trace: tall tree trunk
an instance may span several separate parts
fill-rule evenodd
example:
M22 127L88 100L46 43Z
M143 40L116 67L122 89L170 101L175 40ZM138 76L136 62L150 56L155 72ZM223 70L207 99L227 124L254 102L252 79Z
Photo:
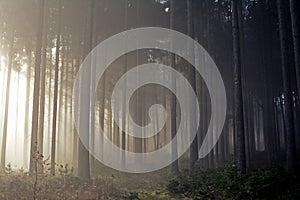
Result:
M24 157L23 161L23 165L26 166L28 165L28 141L27 141L29 138L29 111L30 103L29 101L31 92L30 91L31 80L32 66L32 52L30 48L26 49L27 53L28 63L26 78L27 76L26 83L26 100L25 115L24 132L24 150L23 148L24 154L23 152Z
M40 78L41 58L42 42L43 30L43 26L44 6L45 0L42 0L38 1L38 8L39 10L37 32L38 33L37 37L36 54L35 66L34 87L33 102L32 123L31 143L30 150L30 158L29 173L31 176L38 172L36 172L35 168L36 170L36 163L37 165L36 157L38 145L37 142L38 125L39 119L38 121L39 109L39 99L40 93L39 89L40 83Z
M192 0L187 0L187 31L188 35L192 38L194 38L194 24L193 19L194 21L193 15L193 11ZM189 168L190 166L190 171L192 170L195 163L198 159L198 141L197 134L190 147L190 163ZM195 67L190 64L189 63L188 74L189 80L192 87L195 92L196 92L196 86ZM190 117L189 121L190 127L196 124L196 118L195 106L193 105L194 101L190 101ZM194 44L188 44L188 53L190 53L194 60Z
M48 128L47 141L46 146L47 154L45 155L50 155L51 147L50 148L51 141L50 143L51 133L51 102L52 98L51 96L52 90L51 88L52 84L51 84L53 69L52 63L52 59L53 55L51 50L49 61L50 59L49 66L49 72L48 83L49 81L48 90L48 123Z
M58 122L57 130L58 128L57 135L57 144L56 159L60 164L62 161L62 154L63 136L63 122L62 124L63 116L63 111L62 113L63 107L63 84L66 66L65 63L64 54L65 56L65 51L62 50L61 55L61 67L60 71L59 90L59 96L58 111L58 115L57 124Z
M18 144L18 136L19 132L18 134L19 129L18 131L19 125L18 127L19 115L19 103L20 102L16 101L16 108L15 117L16 115L15 124L15 131L14 135L15 135L14 147L15 145L14 150L15 150L14 153L15 158L17 158L18 154L17 156L18 145L17 142ZM20 69L18 69L17 72L17 85L16 96L18 100L19 98L19 93L20 77Z
M239 16L238 12L242 11L241 10L241 2L237 0L232 0L232 25L233 47L234 73L234 121L235 131L237 138L237 151L238 171L240 175L246 174L246 163L245 144L244 127L243 104L243 93L242 89L241 70L242 63L241 62L241 57L240 34L240 20L243 20Z
M79 140L78 161L78 173L79 177L86 179L90 179L90 165L89 152L85 146L83 145L81 140ZM95 0L90 0L89 3L89 11L90 15L88 20L89 24L88 29L88 35L86 47L87 52L84 53L88 54L88 51L91 51L92 49L93 27L94 11ZM88 97L84 101L80 101L80 109L84 110L85 109L90 110L90 92L91 82L88 82L88 84L81 84L81 89L80 94L83 96ZM88 135L86 137L88 142L89 140L90 131L89 127L90 123L90 117L88 112L85 116L80 115L79 124L79 130L80 134L84 133ZM88 71L85 75L82 81L90 81L91 79L91 72L92 62L90 62L91 66L88 70ZM83 117L84 119L80 118Z
M53 111L52 130L51 149L51 170L50 172L54 177L55 173L55 164L56 144L56 135L57 129L56 125L57 121L57 104L58 88L59 68L60 45L61 25L61 8L62 10L61 0L59 0L58 17L57 37L56 38L56 52L55 71L55 75L54 80L55 78L54 84L53 107Z
M294 171L296 162L295 135L293 109L292 96L290 75L291 69L290 57L289 50L287 24L288 13L285 11L288 10L288 1L284 0L277 0L278 17L279 25L280 40L281 52L281 63L282 75L284 100L285 112L285 118L284 122L287 142L286 151L287 167L286 165L288 171Z
M290 0L290 10L292 26L293 41L294 51L295 65L297 81L298 95L299 97L300 95L300 18L300 13L299 15L300 9L300 4L299 0Z
M69 69L69 63L67 60L66 67L66 75L65 86L65 90L64 95L65 93L64 110L64 132L63 130L64 139L62 143L63 145L63 150L62 154L63 154L62 158L65 163L67 163L67 144L65 144L69 141L67 137L69 136L68 131L68 98L68 87Z
M45 108L45 91L46 75L46 71L47 51L47 17L48 19L47 5L45 5L46 13L45 11L44 20L43 41L43 45L42 43L43 48L42 63L40 78L41 78L40 89L41 94L40 95L40 115L39 119L40 119L39 123L39 127L38 144L38 148L39 154L43 155L44 154L43 150L44 138L44 122L45 116L44 118Z
M122 93L123 100L122 103L122 110L121 114L122 120L121 118L122 125L121 142L121 146L124 151L122 151L122 155L121 157L122 159L121 164L123 169L125 169L126 161L125 157L126 143L126 101L125 103L126 95L126 90L123 90ZM128 0L124 0L124 30L127 30L128 12ZM124 73L126 73L127 69L127 55L124 55ZM124 79L124 84L126 87L127 81L127 79Z
M13 51L14 45L15 35L15 31L16 30L12 29L12 36L10 44L9 60L8 65L7 81L6 88L5 106L4 117L4 121L2 137L1 157L1 171L5 170L6 154L7 137L8 119L8 112L10 99L9 95L10 97L11 76L13 64L14 49Z
M174 94L172 95L171 96L171 103L170 101L171 109L171 140L176 136L177 130L177 119L176 102L176 98ZM175 22L175 0L171 0L170 3L170 28L173 29L175 28L174 24ZM176 159L171 165L172 174L174 174L175 175L179 173L178 163L178 159ZM178 157L177 146L178 145L175 140L174 140L172 144L172 158L176 158ZM175 70L176 68L175 56L174 54L170 54L171 64L171 68L172 66ZM174 76L174 75L170 78L172 78L172 83L175 88L176 88L176 80ZM172 40L171 38L171 42L172 44Z
M76 173L78 173L77 169L78 163L78 135L76 127L74 121L73 123L73 159L72 164L74 169L75 167ZM76 74L78 72L80 63L80 59L78 59L74 68L74 74ZM77 100L78 98L79 100L79 95L77 90L75 94ZM71 103L71 113L73 113L73 106ZM77 123L79 123L78 118L74 118L73 121L77 120ZM74 83L74 78L73 81Z

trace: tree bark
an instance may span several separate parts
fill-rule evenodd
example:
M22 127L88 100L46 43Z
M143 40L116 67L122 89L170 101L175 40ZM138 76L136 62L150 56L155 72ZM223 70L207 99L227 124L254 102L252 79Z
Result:
M124 100L123 102L122 100L122 109L121 113L122 117L121 121L122 123L121 142L121 146L124 151L122 151L122 159L121 164L123 169L125 169L126 163L126 157L125 153L126 149L126 100L125 102L126 96L126 90L123 90L122 92L122 96ZM124 31L127 30L128 10L128 0L124 0ZM127 71L127 55L124 55L124 73L128 72ZM124 85L128 84L127 83L127 79L124 79Z
M44 16L44 26L43 35L44 33L43 40L43 45L42 43L43 49L42 61L40 79L41 80L40 87L40 93L41 91L40 100L40 115L39 119L40 119L39 123L39 127L38 144L38 150L40 155L42 155L44 154L43 150L44 136L44 126L45 116L44 118L45 110L45 91L46 75L46 71L47 51L47 20L48 14L47 9Z
M244 126L243 103L243 93L242 89L241 70L242 63L241 62L241 57L240 34L240 22L241 18L240 18L238 13L241 8L241 2L237 0L232 0L232 25L233 47L234 73L234 121L235 131L237 138L237 151L238 171L240 175L246 174L246 162L245 145Z
M33 101L32 122L31 144L30 149L30 158L29 173L31 176L38 172L36 172L36 168L35 164L36 166L37 162L36 159L36 155L38 152L38 143L37 139L38 127L39 118L38 120L39 110L39 100L40 92L39 88L40 84L40 79L41 57L42 44L43 30L43 26L44 8L45 0L42 0L38 1L39 14L38 19L39 17L37 28L37 33L38 33L37 37L36 54L35 67L34 86Z
M89 179L90 177L90 161L88 148L86 148L83 144L81 140L79 140L78 161L78 176L84 179ZM84 101L80 101L80 108L86 108L84 109L90 110L90 96L91 82L88 81L90 80L91 80L91 69L90 67L82 80L80 95L87 96L85 103ZM86 55L92 48L93 28L94 10L95 0L90 0L89 3L89 11L90 15L88 20L89 22L88 31L88 35L86 47ZM89 127L90 123L90 117L88 113L86 116L84 116L80 115L79 127L79 131L81 134L84 133L88 135L86 137L88 142L89 141L90 131ZM83 81L87 81L89 82L85 84L83 84ZM90 62L92 68L92 62ZM80 118L82 117L86 118L84 119Z
M294 49L294 53L295 65L297 82L298 96L300 96L300 18L300 13L299 15L300 9L300 4L299 0L290 0L290 10L292 27L293 43Z
M193 11L192 0L187 0L187 31L188 35L192 38L194 38L194 32ZM197 134L190 147L190 164L189 166L191 172L195 163L198 159L198 143ZM195 92L196 92L196 84L195 69L193 65L189 64L188 73L189 80L192 87ZM190 118L189 123L192 127L196 122L196 117L195 106L193 105L194 101L190 101ZM188 44L188 53L190 53L193 58L194 59L195 59L194 50L194 44Z
M277 0L278 17L279 25L280 40L281 52L281 60L282 78L283 84L284 104L285 108L284 110L285 118L284 122L287 142L286 145L286 164L287 170L291 172L295 169L296 162L295 135L294 123L293 110L293 104L292 99L291 82L290 77L291 67L289 50L287 24L287 19L288 15L286 11L288 7L288 1L284 0Z
M51 169L50 173L54 176L55 174L55 166L56 142L56 138L57 126L56 128L57 120L57 104L58 88L59 68L60 45L61 25L61 1L62 0L59 0L58 17L57 37L56 38L56 52L55 71L54 83L53 106L53 112L52 129L51 148L51 159L50 163Z
M172 95L171 96L171 100L170 104L171 110L171 140L176 136L177 130L177 119L176 102L176 98L174 94ZM177 174L179 173L178 162L178 158L177 160L178 155L177 148L177 141L174 140L172 144L172 158L176 158L176 160L171 164L171 168L172 174L176 175ZM170 28L174 30L175 26L174 27L175 15L175 0L171 0L170 3ZM170 58L171 66L172 67L176 69L175 55L174 54L170 54ZM174 74L172 78L171 76L172 82L176 89L176 80L174 76ZM172 44L172 40L171 38L171 42Z

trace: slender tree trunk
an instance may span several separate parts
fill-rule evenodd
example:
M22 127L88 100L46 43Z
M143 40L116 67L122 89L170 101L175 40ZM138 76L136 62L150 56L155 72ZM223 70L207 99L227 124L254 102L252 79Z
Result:
M62 143L63 145L63 150L62 154L63 154L62 158L64 162L66 162L67 156L67 146L68 138L67 138L69 134L67 133L68 131L67 126L68 126L67 122L68 118L68 87L69 69L69 62L67 62L66 65L66 75L65 86L65 90L64 94L65 94L64 100L65 98L64 105L64 132L63 130L64 139Z
M38 36L37 34L36 56L35 65L34 87L33 102L32 123L31 143L30 150L30 158L29 173L31 176L38 172L35 171L36 167L35 166L37 162L36 161L36 157L38 145L37 142L38 125L39 119L38 120L39 110L39 100L40 92L39 88L40 84L40 79L41 57L42 41L43 31L43 26L44 6L45 0L42 0L38 1L39 14L38 19L39 17L37 29Z
M19 135L18 131L19 125L18 127L19 115L19 103L20 102L16 101L16 110L15 117L16 115L15 124L15 134L14 132L15 137L14 140L15 138L14 145L15 147L14 148L15 152L14 153L15 158L17 158L18 154L17 156L18 144L17 145L18 141L18 133ZM18 100L19 98L19 91L20 75L20 71L18 68L17 75L17 87L16 96Z
M46 71L47 51L47 21L48 15L47 8L45 8L46 10L44 18L44 26L43 35L44 33L43 40L43 45L42 43L43 49L41 73L40 76L41 74L40 93L41 91L40 100L40 115L39 120L40 118L39 125L39 129L38 144L38 148L39 154L43 155L44 154L43 150L44 138L44 123L45 119L44 115L45 111L45 91L46 75Z
M289 50L287 26L287 21L288 15L286 11L288 7L288 1L284 0L277 0L278 17L279 25L280 40L281 52L281 64L282 74L284 101L285 120L284 121L286 135L287 143L286 149L287 167L286 165L288 171L293 171L295 168L296 162L295 135L293 111L291 84L290 75L291 69Z
M57 31L56 44L56 54L55 69L54 93L53 98L54 96L53 103L53 111L52 130L51 149L51 170L50 172L54 177L55 173L55 164L56 144L56 135L57 129L56 125L57 121L57 104L58 88L59 68L60 45L61 25L61 8L62 10L61 0L59 0L58 23Z
M105 75L104 73L103 80L103 84L101 86L101 93L100 110L100 114L99 118L100 122L100 126L102 129L104 134L105 118L105 98L106 84L106 80ZM101 155L103 159L104 152L104 148L103 144L104 146L103 138L104 140L104 135L101 134L100 137L101 147L100 145L101 152L100 150L101 154Z
M294 51L295 65L297 81L298 95L299 97L300 95L300 13L300 4L299 0L290 0L290 10L292 26L293 41Z
M176 101L176 97L173 95L172 94L170 103L171 105L171 140L176 136L177 130L177 120ZM170 28L173 29L176 27L174 25L175 21L175 0L171 0L170 3ZM172 174L174 174L175 175L179 173L178 163L178 159L177 159L171 164L171 168ZM176 158L178 157L177 146L178 144L173 141L172 146L172 158ZM172 67L176 69L175 55L174 54L170 54L171 64ZM176 80L173 73L172 79L172 83L175 88L176 88ZM172 44L172 40L171 38L171 42Z
M78 161L78 173L79 177L86 179L90 179L90 165L89 152L87 148L83 145L81 140L79 140ZM88 30L89 34L87 39L86 50L90 51L92 48L93 28L94 10L95 0L90 0L89 3L89 14L90 12ZM91 82L87 83L89 84L82 84L81 92L80 92L82 96L87 96L86 101L80 101L80 108L90 110L90 92ZM81 134L83 133L87 134L86 139L87 137L87 141L89 141L90 131L89 127L90 123L90 117L88 113L86 116L79 115L85 118L85 119L80 118L79 127L79 131ZM88 71L82 81L90 81L91 79L91 68L89 68ZM91 61L91 67L93 67ZM86 54L88 53L87 51Z
M241 68L242 64L241 61L240 30L239 21L242 20L239 16L238 12L240 11L241 7L241 2L237 0L232 0L232 24L233 46L234 71L234 120L235 130L237 138L237 149L238 171L240 175L246 174L246 163L245 144L244 127L243 104L242 82L241 77Z
M122 101L122 110L121 114L122 116L122 120L121 118L122 124L121 143L122 149L125 151L122 151L122 159L121 164L123 169L125 168L126 162L125 154L126 146L126 101L125 103L126 95L126 90L123 90L122 95L124 101ZM124 30L127 30L128 7L128 0L124 0ZM126 74L127 68L127 55L124 55L124 71ZM127 81L127 79L124 79L124 83L126 87Z
M63 137L63 122L62 124L63 118L63 85L65 73L66 68L64 54L65 56L65 52L63 49L61 52L61 66L60 73L59 88L59 92L58 115L57 124L58 122L57 131L57 149L56 154L57 158L56 158L59 163L63 162L62 161L62 156L61 158L62 153Z
M8 65L7 81L6 88L5 106L4 117L4 121L2 137L1 158L1 171L5 170L6 154L7 137L8 119L8 112L10 99L9 95L10 97L11 76L13 64L13 60L14 52L13 52L15 36L15 31L13 28L12 33L13 31L12 36L10 44L9 60Z
M50 155L51 148L50 147L51 129L51 104L52 96L51 98L52 94L51 96L52 91L51 87L52 85L51 83L53 70L52 63L52 52L50 52L50 56L49 69L48 86L48 136L47 140L48 142L46 144L47 155Z
M188 14L187 21L187 29L188 35L192 38L194 38L194 24L193 19L194 21L193 14L193 9L192 0L187 0L187 16ZM192 170L195 163L198 159L198 143L197 134L190 147L190 163L189 168L190 166L190 171ZM196 92L196 86L195 67L190 64L189 63L188 74L189 80L192 87L195 92ZM197 124L196 123L196 118L195 106L193 105L194 101L190 101L190 118L189 122L191 128L193 125ZM194 60L194 44L188 44L188 53L190 53ZM191 129L190 127L190 131L192 130Z
M30 91L31 80L32 64L32 55L31 48L29 51L27 48L28 65L27 69L26 90L26 101L25 114L24 133L24 150L23 148L24 154L23 152L24 157L23 161L23 165L26 166L28 165L28 141L27 141L29 138L29 112L30 102L29 104L30 96L31 92Z
M73 122L73 166L76 170L76 173L78 173L77 169L78 163L78 137L77 128L75 127L75 123ZM74 70L74 74L76 74L78 72L79 68L80 59L78 59L77 63L76 61L76 66ZM76 99L79 99L79 95L77 90L75 94L76 95ZM73 105L71 105L71 113L73 113ZM76 120L78 124L79 122L78 118L74 118L76 119L72 119L74 120L72 121ZM73 81L74 83L74 80Z

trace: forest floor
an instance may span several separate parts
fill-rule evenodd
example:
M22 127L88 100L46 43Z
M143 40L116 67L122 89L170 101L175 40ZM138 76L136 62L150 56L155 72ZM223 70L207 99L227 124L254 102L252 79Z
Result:
M89 180L84 180L74 176L72 170L68 169L68 167L62 165L59 166L55 176L49 175L49 172L39 173L38 176L30 177L27 171L20 169L13 169L8 166L5 172L0 172L0 200L8 200L12 199L23 200L39 199L43 200L50 199L57 199L61 200L66 199L77 199L81 200L90 199L103 199L107 200L111 199L116 200L122 199L126 200L149 199L183 199L177 195L172 195L172 198L166 188L167 180L166 173L167 169L158 172L141 175L135 174L130 174L118 172L107 168L99 168L105 176L98 176L94 177Z
M39 176L30 177L27 172L21 169L15 170L8 167L5 172L0 173L0 200L19 199L17 200L46 199L76 199L83 200L88 199L123 200L157 200L182 199L186 200L193 199L289 199L300 199L300 173L289 174L283 168L277 167L271 167L250 172L246 175L242 177L237 176L236 164L230 164L225 166L209 170L197 166L192 174L187 171L183 171L179 176L175 177L171 176L168 168L155 172L143 174L130 174L118 172L104 167L97 167L101 172L92 172L95 174L105 174L105 176L95 176L89 180L83 180L73 175L73 171L62 165L57 167L57 171L56 176L51 176L46 172L37 174Z

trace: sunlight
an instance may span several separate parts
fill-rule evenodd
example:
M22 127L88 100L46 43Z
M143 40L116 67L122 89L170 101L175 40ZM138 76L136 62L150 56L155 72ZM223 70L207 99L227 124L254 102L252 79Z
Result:
M13 70L11 76L9 103L8 120L7 143L6 159L6 164L11 164L13 168L18 168L22 167L26 168L28 167L23 165L24 138L25 107L26 95L26 82L27 78L24 72L28 67L26 63L21 63L21 70L19 73ZM0 76L3 84L0 85L0 91L2 95L1 102L1 127L1 132L3 132L3 123L5 107L5 100L7 73L7 68L5 56L1 56L1 67ZM28 138L26 142L31 142ZM1 143L2 141L2 134L1 136Z

